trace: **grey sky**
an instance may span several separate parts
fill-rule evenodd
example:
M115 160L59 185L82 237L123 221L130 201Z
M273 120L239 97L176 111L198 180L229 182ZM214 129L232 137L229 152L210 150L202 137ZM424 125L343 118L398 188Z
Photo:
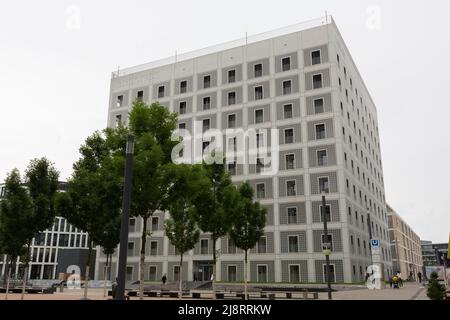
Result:
M361 1L282 1L234 1L137 1L87 1L75 0L7 1L0 2L0 91L1 95L0 106L2 121L0 128L0 181L15 167L24 170L29 160L35 157L46 156L55 163L63 178L70 177L72 164L78 157L78 147L89 134L106 126L110 73L119 66L128 67L173 55L176 49L180 53L243 37L246 31L251 35L322 16L326 10L332 14L377 106L387 200L421 237L436 242L447 242L450 227L449 190L450 173L448 163L450 156L450 136L448 132L449 106L450 42L449 1Z

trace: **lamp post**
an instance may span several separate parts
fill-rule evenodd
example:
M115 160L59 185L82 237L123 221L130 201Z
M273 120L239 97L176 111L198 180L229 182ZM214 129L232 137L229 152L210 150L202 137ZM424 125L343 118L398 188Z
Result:
M330 276L330 260L329 256L331 252L331 243L329 243L327 224L326 207L325 193L326 192L322 191L322 210L321 210L324 227L324 239L325 237L324 246L324 252L326 260L326 272L328 295L328 299L332 299L331 279ZM331 219L331 214L330 217Z
M130 134L127 139L126 150L125 180L123 193L122 214L121 228L119 253L118 270L117 289L115 297L116 300L125 300L125 289L126 273L127 255L128 233L129 216L130 212L131 200L132 176L132 170L134 146L134 136Z

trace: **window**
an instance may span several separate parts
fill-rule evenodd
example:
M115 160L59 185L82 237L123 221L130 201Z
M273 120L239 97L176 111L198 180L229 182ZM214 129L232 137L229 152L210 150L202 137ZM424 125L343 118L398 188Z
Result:
M288 208L287 211L288 224L297 224L298 220L296 219L298 218L297 213L297 208L295 207L291 207L293 208Z
M333 238L331 234L328 234L327 241L324 240L326 239L324 234L321 235L322 248L325 249L330 249L332 252L333 248L333 243L332 238Z
M287 183L286 184L287 196L296 196L296 181L294 180L290 180L285 182Z
M265 198L265 184L263 183L259 183L257 184L256 185L256 194L258 199Z
M236 246L232 239L228 239L228 253L231 254L236 254Z
M298 240L298 236L294 236L290 235L292 236L288 236L288 247L289 253L295 253L299 251Z
M150 244L150 255L152 256L156 256L158 251L158 241L151 241Z
M267 265L257 265L257 281L260 282L267 282Z
M284 130L284 143L286 144L293 143L294 141L294 132L292 128L289 128Z
M293 154L288 154L284 156L286 157L285 158L286 170L290 170L295 169L295 155Z
M322 74L315 74L312 79L313 83L312 83L313 85L313 89L317 89L322 88Z
M338 54L337 56L337 62L339 66L340 64L340 58Z
M313 103L314 107L314 110L315 114L323 113L324 111L324 99L322 98L318 99L314 99Z
M235 128L236 126L236 114L229 114L228 117L228 128Z
M257 247L258 253L267 253L267 241L265 235L258 240Z
M130 218L129 221L129 228L130 232L134 232L135 230L136 219L134 218Z
M335 282L335 266L332 264L329 265L330 278L330 282ZM326 264L324 264L323 267L323 274L324 282L327 282L327 271Z
M208 97L203 97L203 110L209 110L211 106L211 99L208 95Z
M123 95L119 95L117 98L117 107L121 107L123 104L124 99Z
M264 163L262 159L261 158L257 158L256 161L256 173L261 173L259 172L263 171L264 165Z
M178 126L179 129L186 129L186 123L179 123Z
M292 85L291 84L291 80L285 80L284 82L283 80L282 87L283 95L286 95L291 94L291 89Z
M115 120L116 118L116 126L117 126L122 123L122 115L116 115Z
M137 92L137 100L142 101L144 96L144 91L141 90Z
M264 147L264 137L263 133L257 133L256 136L256 141L257 147L258 149L262 147Z
M263 70L262 64L255 64L254 67L254 75L255 79L257 77L261 77L262 75L262 68Z
M203 141L202 144L202 150L205 151L205 149L209 146L210 142L211 141Z
M179 281L180 279L180 267L179 265L175 265L174 267L173 265L173 277L174 281Z
M313 65L320 64L321 62L321 51L319 50L315 50L311 52L311 64Z
M233 70L229 70L228 73L228 83L234 83L236 80L236 71L234 68Z
M237 281L237 266L235 265L228 265L228 280L229 282L233 282Z
M256 125L258 123L263 123L264 121L264 110L262 109L256 109L255 112L255 121Z
M158 89L158 98L160 98L164 97L165 93L165 87L163 86L159 86Z
M185 93L186 93L187 89L187 81L183 80L185 81L181 81L180 84L180 94Z
M186 103L187 102L183 101L179 103L179 114L185 114L187 109Z
M211 84L211 76L209 75L207 75L203 77L203 88L210 88Z
M157 267L155 266L149 266L149 281L157 281Z
M201 239L201 254L208 254L208 249L209 243L208 239Z
M326 138L325 125L326 124L316 124L315 129L316 139L324 139Z
M321 177L318 179L319 187L319 193L326 192L324 193L329 193L329 181L328 177Z
M228 105L232 105L236 104L236 92L232 91L233 92L228 92Z
M327 222L331 222L331 209L330 205L325 205L325 214L326 220ZM324 220L323 207L321 204L319 207L320 213L320 217L322 223Z
M287 104L283 106L283 111L284 119L289 119L293 117L293 105L291 104Z
M300 282L300 266L298 265L289 265L289 281L292 283Z
M290 58L291 57L286 57L284 58L283 58L281 62L282 64L282 71L287 71L291 69Z
M132 281L133 279L133 267L131 266L127 266L126 269L126 280L128 281Z
M159 222L159 217L152 217L151 224L151 229L152 231L156 231L158 230Z
M127 248L129 252L129 254L133 254L134 252L134 242L128 242Z
M202 123L203 127L203 132L204 132L210 129L210 120L209 118L207 119L203 119Z
M228 171L230 175L235 175L237 174L236 169L236 161L235 161L228 163Z
M254 96L255 100L259 100L263 99L263 88L262 86L258 86L254 88Z
M317 153L317 160L318 166L326 166L328 163L327 150L318 150Z

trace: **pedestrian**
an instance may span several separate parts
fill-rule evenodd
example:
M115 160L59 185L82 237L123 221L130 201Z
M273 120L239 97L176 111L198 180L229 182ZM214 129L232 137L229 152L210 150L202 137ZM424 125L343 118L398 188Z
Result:
M421 282L422 284L422 275L420 271L417 273L417 276L420 284Z
M399 286L399 287L403 287L403 281L401 273L402 272L398 272L397 275Z
M393 277L391 276L389 276L389 283L391 289L393 286Z
M162 278L162 282L164 286L167 280L166 274L164 274Z

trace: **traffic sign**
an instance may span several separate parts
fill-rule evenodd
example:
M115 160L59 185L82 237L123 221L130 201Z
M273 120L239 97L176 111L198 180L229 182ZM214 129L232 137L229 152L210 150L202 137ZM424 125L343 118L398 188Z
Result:
M372 248L378 248L380 244L380 241L377 239L371 239L371 244Z

